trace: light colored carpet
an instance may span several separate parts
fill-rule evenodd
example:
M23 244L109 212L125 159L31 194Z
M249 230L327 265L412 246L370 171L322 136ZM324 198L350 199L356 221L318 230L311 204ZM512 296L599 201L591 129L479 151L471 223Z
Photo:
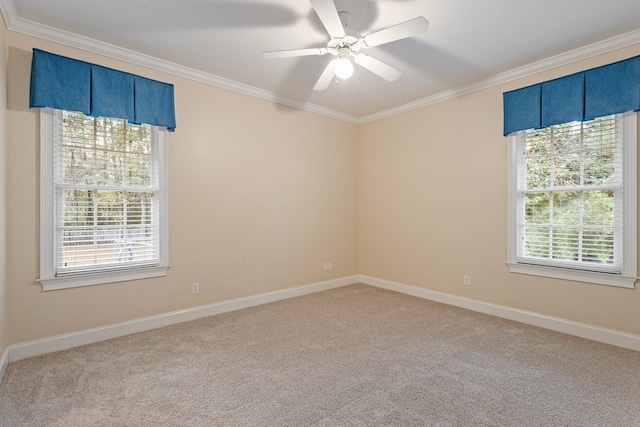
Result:
M351 286L221 315L47 355L10 363L0 388L0 425L6 426L495 426L640 426L640 353L589 341L364 285Z

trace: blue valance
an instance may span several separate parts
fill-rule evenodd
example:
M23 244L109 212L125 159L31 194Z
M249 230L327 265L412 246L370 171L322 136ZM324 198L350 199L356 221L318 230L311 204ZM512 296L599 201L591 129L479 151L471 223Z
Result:
M584 121L607 115L640 110L640 55L629 59L581 72L557 79L537 84L509 92L503 93L504 109L504 136L516 131L532 128L536 129L573 121Z
M89 63L53 54L37 49L33 49L30 95L30 108L39 108L46 107L81 112L87 115L121 118L133 123L162 126L171 131L176 129L173 85Z

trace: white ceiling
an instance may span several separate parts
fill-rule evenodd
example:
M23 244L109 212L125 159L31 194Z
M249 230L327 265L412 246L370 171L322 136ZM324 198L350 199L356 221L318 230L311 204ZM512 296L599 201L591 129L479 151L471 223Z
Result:
M350 25L364 35L418 16L424 16L430 23L429 32L370 49L366 53L402 71L402 77L390 83L358 66L350 79L332 84L323 92L312 91L314 84L330 59L329 55L263 60L262 51L316 47L324 47L329 39L308 0L54 0L0 0L0 7L10 30L42 36L115 57L134 58L141 52L145 63L224 86L357 122L452 91L460 90L539 61L594 44L616 47L640 41L640 0L335 0L337 9L350 11L354 18Z

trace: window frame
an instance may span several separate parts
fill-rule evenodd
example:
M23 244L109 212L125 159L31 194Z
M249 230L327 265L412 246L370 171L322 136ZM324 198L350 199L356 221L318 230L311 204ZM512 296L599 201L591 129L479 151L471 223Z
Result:
M515 132L508 135L508 222L507 263L510 273L516 273L597 284L629 288L634 288L637 274L637 145L638 141L637 130L637 114L633 112L622 113L623 141L623 198L624 202L623 225L622 273L598 272L537 264L518 262L517 256L518 244L518 216L519 212L518 183L518 161L517 144L519 135L524 131Z
M159 265L130 267L105 271L68 273L62 276L57 276L55 263L55 225L54 134L55 109L50 108L42 108L40 112L40 242L40 276L38 280L45 291L149 278L166 276L169 266L168 213L168 178L167 129L152 125L152 131L156 140L156 152L154 156L157 162L158 171L159 199L158 207L159 221L158 227L159 237Z

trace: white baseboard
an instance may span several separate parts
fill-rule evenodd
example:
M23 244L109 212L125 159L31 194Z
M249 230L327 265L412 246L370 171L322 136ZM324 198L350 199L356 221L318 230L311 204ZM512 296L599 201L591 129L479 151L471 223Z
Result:
M592 340L640 351L640 336L522 310L435 291L395 282L363 275L355 275L342 278L235 299L105 326L46 338L12 345L5 350L0 359L0 381L9 362L132 334L214 315L233 311L349 285L359 282L365 284L463 308Z
M340 287L356 283L358 279L357 275L317 283L260 294L182 310L105 326L12 345L9 346L2 359L5 363L26 358L80 346L175 324L250 307Z
M359 282L365 284L398 292L487 314L563 333L634 350L640 351L640 336L573 321L509 307L480 301L450 294L439 292L391 281L360 275Z
M3 352L1 357L0 358L0 383L2 383L9 359L9 350L7 347Z

